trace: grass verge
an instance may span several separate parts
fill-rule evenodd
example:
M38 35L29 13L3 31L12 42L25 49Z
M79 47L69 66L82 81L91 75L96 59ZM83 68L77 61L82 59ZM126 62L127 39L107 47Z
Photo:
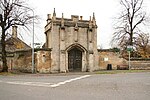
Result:
M10 76L15 75L15 73L9 72L0 72L0 75L6 76Z
M150 70L101 70L103 71L98 71L94 73L97 74L113 74L126 73L135 73L146 72L150 72Z

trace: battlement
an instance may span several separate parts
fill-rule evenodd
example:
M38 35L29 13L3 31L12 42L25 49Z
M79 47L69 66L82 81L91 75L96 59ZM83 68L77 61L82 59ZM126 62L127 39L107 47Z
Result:
M95 17L94 13L93 12L93 16L91 20L91 15L89 20L83 20L83 16L73 15L71 15L71 18L64 18L64 16L62 12L62 17L61 18L56 16L56 13L54 8L53 16L50 15L52 14L48 14L47 17L47 25L44 27L46 27L50 24L59 25L57 26L62 26L63 25L65 27L75 27L77 25L79 27L86 28L90 27L89 26L93 28L97 28Z

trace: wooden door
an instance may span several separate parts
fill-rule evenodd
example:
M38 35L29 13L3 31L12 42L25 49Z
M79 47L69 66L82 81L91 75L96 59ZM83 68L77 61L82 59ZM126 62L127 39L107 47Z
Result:
M69 71L81 71L82 65L82 51L78 50L80 49L75 48L71 50L68 52L68 65Z

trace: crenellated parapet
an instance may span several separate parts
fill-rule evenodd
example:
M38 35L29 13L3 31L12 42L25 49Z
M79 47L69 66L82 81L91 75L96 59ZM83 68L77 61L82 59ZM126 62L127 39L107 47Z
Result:
M64 18L64 14L63 13L61 18L57 17L56 18L56 13L54 8L53 16L50 15L52 14L48 14L47 17L47 25L45 27L45 31L47 31L51 26L52 28L52 24L55 25L59 26L64 29L66 27L75 27L75 31L76 29L76 27L86 28L90 28L90 30L93 28L97 28L95 16L94 12L93 15L92 19L91 20L91 16L89 20L83 20L83 16L80 16L80 19L78 15L71 15L71 16L70 20L69 18Z

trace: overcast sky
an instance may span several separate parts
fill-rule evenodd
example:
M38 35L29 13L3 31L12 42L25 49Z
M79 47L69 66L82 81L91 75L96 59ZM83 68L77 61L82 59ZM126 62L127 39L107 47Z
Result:
M96 21L98 26L97 37L97 45L101 45L104 48L110 48L110 41L112 37L113 29L113 18L116 17L120 10L120 6L119 1L121 0L29 0L29 6L35 10L35 14L40 16L41 20L40 21L41 24L38 25L38 27L35 27L35 42L37 42L44 43L45 41L44 27L46 24L47 14L51 14L53 13L53 9L55 8L57 17L61 17L62 13L64 13L64 17L67 18L71 18L71 15L76 15L83 16L84 21L85 20L89 20L90 16L92 16L93 12L95 13ZM30 44L32 41L32 35L28 35L23 37L24 41L28 43L26 44ZM145 5L145 9L150 12L150 9L149 4L150 6L150 0L144 0L146 1L144 5ZM24 37L29 37L31 38L26 38Z

